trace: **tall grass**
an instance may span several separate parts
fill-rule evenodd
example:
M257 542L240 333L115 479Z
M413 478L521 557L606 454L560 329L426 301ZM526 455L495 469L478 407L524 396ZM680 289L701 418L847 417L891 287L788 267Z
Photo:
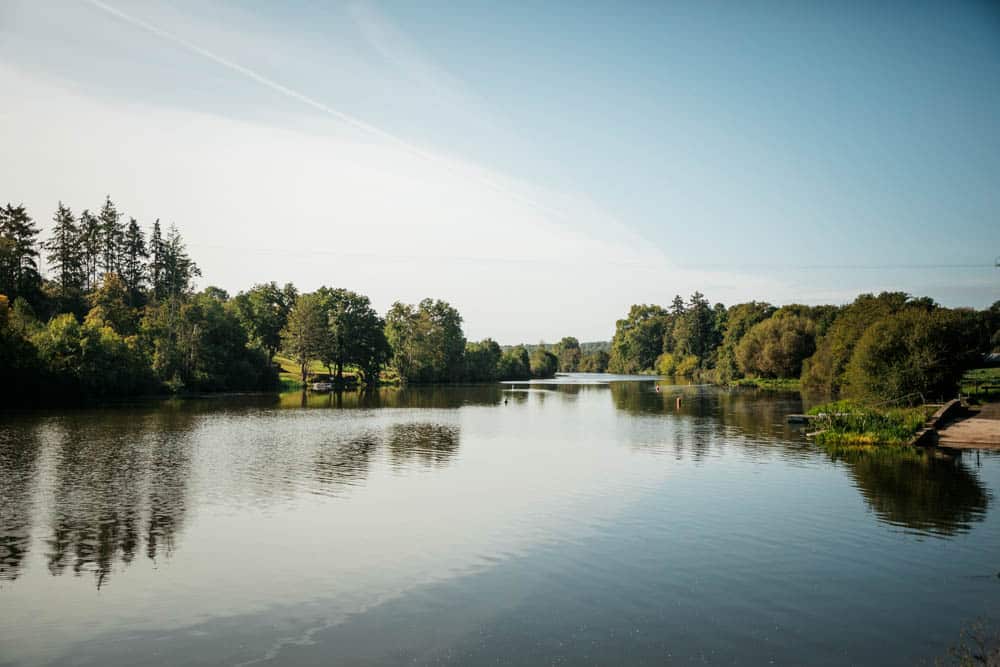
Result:
M843 400L816 406L808 412L818 417L814 423L821 431L814 437L819 444L829 447L892 445L907 444L923 426L934 410L925 406L900 408L879 408L863 405L853 401Z

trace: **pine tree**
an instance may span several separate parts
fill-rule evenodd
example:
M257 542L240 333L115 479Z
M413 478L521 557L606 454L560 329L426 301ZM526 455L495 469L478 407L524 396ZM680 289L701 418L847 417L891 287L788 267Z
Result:
M121 263L122 247L124 239L124 230L121 221L121 216L108 195L99 216L102 238L102 249L101 268L104 273L121 273Z
M134 306L138 300L146 277L146 268L144 260L149 257L143 233L134 217L130 219L124 239L122 265L122 276L129 293L130 304Z
M84 272L80 247L79 231L72 213L70 209L59 202L58 208L53 220L55 224L51 236L44 246L48 252L47 257L49 263L56 276L56 281L59 286L63 296L72 295L82 289L84 278Z
M40 294L41 278L38 265L39 252L36 239L39 232L23 205L15 207L9 203L4 208L0 208L0 294L5 294L12 302L19 296L33 300Z
M81 243L81 248L85 279L85 288L89 291L97 288L100 276L99 271L103 254L103 233L100 220L86 209L79 216L79 228Z
M165 246L161 231L159 218L154 223L148 246L148 251L150 260L148 269L152 295L155 300L160 300L164 298L166 292L164 283L165 265Z
M200 270L188 255L181 236L175 225L171 224L164 246L164 273L163 284L167 296L177 296L187 293L192 288L194 277L202 275Z

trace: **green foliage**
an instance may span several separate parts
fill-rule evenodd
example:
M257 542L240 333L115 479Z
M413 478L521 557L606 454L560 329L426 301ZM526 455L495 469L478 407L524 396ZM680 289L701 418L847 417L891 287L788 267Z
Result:
M555 353L558 359L558 370L562 372L574 372L578 370L582 356L582 351L579 341L574 337L563 337L555 348Z
M37 303L41 293L41 277L38 264L39 256L37 245L38 230L23 205L16 207L8 203L5 207L0 208L0 294L6 295L11 302L20 297Z
M694 355L673 354L668 352L665 352L657 358L655 369L657 374L669 376L691 376L698 370L699 364L698 358Z
M319 358L327 366L335 366L337 381L343 383L343 368L347 363L356 366L364 376L366 384L377 384L381 366L388 360L390 349L385 334L385 323L371 306L368 297L345 289L333 289L322 287L317 292L321 299L327 322L326 340Z
M582 356L577 370L580 372L597 373L603 373L607 371L610 357L607 351L598 349L592 352L587 353Z
M611 372L629 374L633 374L652 368L657 358L664 349L664 338L671 316L665 309L655 305L633 305L626 318L617 321L615 334L612 340L608 368Z
M790 378L799 376L805 359L812 355L815 349L816 326L812 321L801 316L780 312L776 315L753 326L740 341L735 350L736 361L741 372L746 375L767 378Z
M694 292L688 305L675 319L672 330L672 344L662 349L686 356L695 356L699 367L709 365L711 356L721 341L721 334L716 322L724 319L709 303L700 292Z
M98 217L101 237L101 251L100 264L102 273L109 273L120 274L122 265L121 261L125 230L121 222L121 215L108 195Z
M863 445L896 445L908 443L921 428L932 413L934 409L923 406L911 408L883 408L869 407L854 400L842 400L813 407L808 414L819 417L813 424L821 430L815 437L820 445L838 447Z
M254 285L249 291L239 293L231 302L231 308L247 332L250 344L265 352L268 360L272 359L281 345L281 333L287 323L289 315L298 295L294 286L290 283L281 288L274 282Z
M493 340L488 338L478 343L473 342L467 343L465 353L465 380L472 382L490 382L499 379L501 370L500 365L502 354L500 346Z
M799 391L801 387L799 378L742 378L731 382L732 385L742 387L751 387L773 391Z
M324 297L320 294L313 293L298 295L288 316L286 326L281 330L282 351L299 366L302 382L307 381L309 361L323 357L328 341L328 325Z
M848 395L871 400L896 397L917 393L930 397L949 397L954 394L965 371L976 366L981 358L979 347L981 343L976 315L967 311L937 309L929 312L911 307L870 324L857 343L846 371L846 390Z
M118 333L124 335L133 335L137 332L138 318L138 312L130 307L130 292L124 281L117 274L105 274L100 287L89 295L89 300L91 308L86 318L88 322L92 321L110 326Z
M516 346L514 348L504 351L498 364L498 379L503 380L526 380L531 378L531 370L528 350L523 346Z
M559 360L555 355L541 347L539 347L531 354L529 359L530 373L533 378L550 378L554 377L559 367Z
M121 257L121 276L128 292L128 303L132 306L139 305L142 295L142 289L146 280L146 271L145 262L149 254L146 247L144 235L135 218L131 218L124 235Z
M89 291L97 286L100 275L100 261L103 245L100 220L86 209L81 212L79 219L78 237L79 251L81 255L84 279L84 288Z
M830 394L838 393L846 382L846 371L857 342L872 323L906 308L913 308L926 311L930 305L923 301L912 301L907 294L898 292L884 292L877 296L862 294L850 305L844 308L822 338L818 341L816 353L803 365L802 384L808 388Z
M676 371L683 361L684 372L688 374L713 367L729 314L721 303L711 306L701 293L695 291L687 305L679 295L675 297L669 310L655 305L633 305L627 317L616 322L616 332L611 344L609 371L633 374L656 370L660 361ZM693 369L689 358L694 358ZM669 356L660 358L665 353Z
M386 318L385 334L393 353L392 362L401 379L405 382L423 383L456 381L461 379L464 369L465 338L461 328L462 319L457 310L444 301L424 299L416 307L398 302L393 304Z
M716 380L722 383L728 383L739 377L741 373L736 361L736 347L749 330L755 325L771 317L776 310L770 303L753 301L732 306L728 310L717 360L716 369Z
M162 248L162 260L163 264L161 289L164 297L175 297L187 294L192 290L194 278L201 275L201 271L187 253L186 247L180 234L175 226L172 224Z
M186 299L175 297L147 308L140 327L140 335L146 348L150 350L152 368L159 381L194 391L226 391L263 389L274 385L275 379L265 365L262 353L247 346L246 334L235 315L215 293L206 291Z
M26 338L36 333L43 328L43 324L39 320L36 315L34 310L26 299L19 297L14 301L7 318L8 324L12 331L18 335Z
M78 228L71 210L60 202L53 220L54 224L52 234L43 247L48 251L47 258L50 268L55 274L61 297L70 299L84 288L84 268Z
M15 314L6 295L0 294L0 379L0 399L4 400L4 405L18 404L32 400L37 394L41 384L41 370L37 355L37 351L26 335L23 329L19 331L15 319ZM25 300L20 298L14 303L23 303L26 308L30 308Z
M33 336L31 341L37 350L37 357L45 372L46 385L49 390L77 396L86 399L138 394L148 390L152 384L148 365L140 349L136 338L124 338L108 326L95 322L80 325L72 314L63 314L52 319L44 329Z

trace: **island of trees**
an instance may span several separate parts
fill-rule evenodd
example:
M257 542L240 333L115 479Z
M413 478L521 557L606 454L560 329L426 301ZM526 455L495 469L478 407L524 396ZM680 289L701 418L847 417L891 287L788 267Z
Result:
M163 393L274 390L280 385L276 358L293 365L302 384L319 365L335 383L371 386L387 380L412 383L489 382L554 376L557 371L640 373L693 376L719 383L801 380L804 386L832 394L885 398L919 391L931 397L951 393L964 370L977 365L983 352L999 345L1000 302L985 311L942 308L929 299L894 293L860 296L849 306L775 306L759 302L713 306L698 292L686 302L677 296L669 307L636 304L617 324L612 343L582 343L570 336L557 343L503 347L491 339L467 342L458 310L442 300L426 299L417 304L394 303L383 318L363 294L329 286L301 294L292 284L260 283L233 296L214 286L195 291L195 281L201 274L176 227L155 221L148 232L131 216L126 220L109 196L93 213L87 208L77 213L59 202L46 239L23 205L0 207L0 389L6 404L69 401Z

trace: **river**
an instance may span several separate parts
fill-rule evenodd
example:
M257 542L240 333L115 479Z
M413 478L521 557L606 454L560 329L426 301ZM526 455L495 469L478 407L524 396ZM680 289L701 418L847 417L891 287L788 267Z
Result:
M784 418L804 408L799 395L662 384L659 393L648 379L577 375L537 384L383 389L376 394L240 396L121 405L98 409L0 413L0 665L94 665L587 664L742 663L905 665L946 656L963 629L981 617L1000 622L1000 522L995 505L1000 486L1000 455L970 451L954 459L874 457L835 460Z

